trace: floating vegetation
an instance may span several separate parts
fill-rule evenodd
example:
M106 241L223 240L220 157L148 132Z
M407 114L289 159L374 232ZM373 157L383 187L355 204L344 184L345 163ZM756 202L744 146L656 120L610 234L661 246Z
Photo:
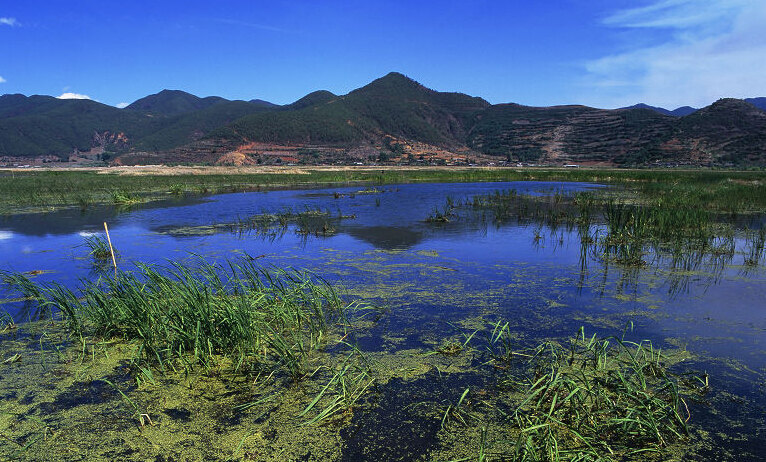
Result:
M374 187L370 187L365 189L356 191L355 194L361 195L370 194L381 194L385 192L384 190L378 189Z
M272 238L281 237L291 226L298 235L329 236L336 234L338 224L343 220L356 218L354 215L333 214L327 210L311 209L300 211L286 209L279 212L259 214L246 218L241 218L234 222L190 227L177 227L162 231L162 233L178 236L194 236L209 235L227 232L239 235L253 234Z
M185 187L183 184L177 183L175 184L171 184L169 188L169 193L173 195L178 196L183 195L185 192Z

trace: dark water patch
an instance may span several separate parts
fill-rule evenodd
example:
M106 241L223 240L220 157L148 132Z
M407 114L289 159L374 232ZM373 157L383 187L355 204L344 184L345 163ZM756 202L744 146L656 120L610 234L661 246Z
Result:
M349 235L369 243L378 249L391 250L398 250L411 248L421 242L424 237L424 231L409 227L393 226L382 226L350 227L343 230Z
M103 380L80 381L74 383L61 393L57 395L54 401L40 404L40 410L44 413L51 413L65 410L69 410L77 406L84 405L91 405L114 401L120 399L120 393L114 388L117 386L126 393L135 389L135 384L129 376L123 375L113 375L105 378L114 384L114 386Z
M709 461L707 460L762 461L766 452L766 396L762 387L757 386L764 380L764 374L754 371L734 362L728 362L718 359L702 359L690 360L682 366L686 369L709 372L710 390L698 399L689 400L688 404L692 434L695 442L685 460Z
M179 420L183 422L187 422L191 420L191 413L188 409L182 408L169 408L162 411L171 418L175 420Z
M414 380L395 378L379 388L379 393L370 400L371 409L354 415L350 425L341 431L341 436L344 442L342 461L354 462L362 460L399 461L426 460L429 452L437 446L437 436L442 424L440 412L433 412L434 408L448 407L448 401L456 403L466 388L480 386L486 381L478 374L465 373L453 374L443 376L436 371Z

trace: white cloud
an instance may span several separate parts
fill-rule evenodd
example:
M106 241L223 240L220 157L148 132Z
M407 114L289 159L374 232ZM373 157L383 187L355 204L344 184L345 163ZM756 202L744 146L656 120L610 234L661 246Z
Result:
M130 103L125 102L121 102L117 104L116 107L121 109L127 107Z
M7 240L12 238L13 237L13 233L9 231L0 230L0 241L3 240Z
M4 79L1 75L0 78L0 83L4 83L8 81L5 79Z
M635 48L588 62L586 84L590 87L588 100L604 107L620 107L640 102L672 108L684 105L705 106L722 97L757 97L766 94L766 38L762 28L766 21L766 3L761 0L662 0L643 7L620 11L603 20L605 25L624 29L643 30L650 34L660 29L670 32L665 42L655 45Z
M66 92L57 97L59 99L86 99L90 100L91 98L87 95L69 92Z
M10 17L0 17L0 25L5 25L13 27L16 26L20 26L20 22L19 24L16 18Z

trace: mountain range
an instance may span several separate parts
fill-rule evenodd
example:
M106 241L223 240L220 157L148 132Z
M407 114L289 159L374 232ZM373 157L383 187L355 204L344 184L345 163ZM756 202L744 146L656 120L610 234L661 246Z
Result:
M262 100L234 101L214 96L201 98L179 90L167 90L139 99L121 110L92 100L63 100L48 96L0 95L0 156L8 160L46 160L89 159L121 164L182 162L236 164L293 162L298 163L418 162L437 163L503 163L639 165L766 165L766 98L722 99L702 109L683 107L671 110L641 104L614 110L577 106L530 107L511 103L493 105L479 97L431 90L399 73L391 73L343 96L320 89L290 104L280 106Z

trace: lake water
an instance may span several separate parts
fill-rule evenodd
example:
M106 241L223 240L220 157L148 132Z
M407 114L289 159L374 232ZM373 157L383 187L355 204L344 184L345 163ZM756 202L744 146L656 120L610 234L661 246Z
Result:
M197 256L219 261L249 256L266 266L306 268L343 287L346 292L385 309L384 313L357 335L360 350L396 358L396 352L431 351L449 339L461 340L475 332L476 343L499 321L508 322L520 345L573 335L582 326L587 334L620 335L628 322L633 324L632 339L649 339L657 346L668 349L685 348L692 354L681 368L708 373L712 387L705 400L690 404L694 433L707 441L691 458L761 460L766 451L766 273L762 266L745 265L747 240L738 232L734 256L724 261L708 255L690 259L681 270L668 255L653 255L648 264L637 268L605 263L592 254L584 255L575 231L523 220L500 224L460 214L446 223L429 223L425 219L444 207L448 197L457 202L475 195L510 189L526 194L545 195L595 189L600 185L540 182L388 185L369 192L357 187L259 192L167 200L129 210L98 208L6 217L0 221L0 270L37 273L35 282L55 281L75 287L79 279L97 277L84 238L103 232L103 221L108 222L120 269L130 269L132 262L194 261ZM467 386L492 388L486 375L464 372L482 365L468 362L463 372L427 384L398 377L379 387L376 407L354 416L348 427L340 431L342 460L407 460L439 454L438 421L423 424L419 434L400 422L415 418L410 405L421 400L456 400ZM238 222L255 215L320 209L344 218L332 221L333 232L299 234L294 223L274 232L208 226ZM37 310L20 302L3 305L18 322L38 319ZM0 299L13 295L0 292Z

